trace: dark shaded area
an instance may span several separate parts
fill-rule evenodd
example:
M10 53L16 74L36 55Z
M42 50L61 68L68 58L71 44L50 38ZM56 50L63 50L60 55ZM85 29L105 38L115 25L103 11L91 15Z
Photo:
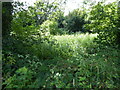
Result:
M75 10L71 12L65 17L65 21L66 23L65 28L69 30L71 32L75 32L73 33L78 32L80 31L81 32L88 32L85 30L86 29L82 27L87 23L85 20L85 18L86 14L82 11L78 9L75 9Z
M11 28L12 15L13 9L12 2L3 2L2 5L2 33L3 39L6 35L7 36L10 34Z

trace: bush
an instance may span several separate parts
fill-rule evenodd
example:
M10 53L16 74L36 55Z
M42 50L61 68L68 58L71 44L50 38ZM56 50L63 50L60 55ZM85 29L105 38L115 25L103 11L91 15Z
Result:
M85 18L86 15L85 12L82 11L78 9L75 10L71 12L65 17L65 21L63 23L65 24L65 28L68 30L70 31L68 32L76 32L81 31L82 32L86 32L83 27L84 24L86 23Z
M58 28L58 23L55 21L46 20L45 22L42 22L44 23L40 26L40 30L47 33L48 34L54 35L61 34L59 35L64 34L68 32L63 28Z
M97 5L93 6L91 11L90 12L90 18L89 18L91 22L90 24L86 24L86 27L92 30L93 32L98 33L98 36L96 40L99 43L113 46L119 43L119 37L118 35L120 30L119 29L119 25L118 27L119 21L119 16L118 14L116 2L112 3L110 3L106 5L102 2L99 2Z
M32 81L33 81L34 75L33 77L33 72L28 69L29 68L23 67L21 68L20 68L17 70L16 70L15 74L11 77L10 77L2 84L4 85L5 83L6 87L4 88L27 88L34 87L34 85Z

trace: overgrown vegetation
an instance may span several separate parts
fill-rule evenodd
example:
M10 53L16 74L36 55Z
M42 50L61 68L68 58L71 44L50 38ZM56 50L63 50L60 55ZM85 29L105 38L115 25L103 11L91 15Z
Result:
M116 2L108 4L107 5L102 2L99 2L97 5L93 6L91 11L90 12L89 20L92 22L90 24L86 24L86 27L90 29L94 32L98 33L99 34L97 38L98 43L107 44L112 46L113 45L120 44L120 38L118 34L120 34L119 25L120 22L118 21L120 20L119 16L120 16L119 12L119 8L117 3Z
M3 22L3 38L2 42L3 46L2 55L2 63L3 89L10 88L94 88L92 89L101 88L120 88L120 53L119 44L120 46L119 39L120 41L119 32L119 8L116 2L105 5L102 1L92 7L89 13L85 10L76 9L67 16L63 16L64 12L62 11L59 3L55 1L53 2L46 2L41 0L36 2L34 6L29 6L27 10L23 8L24 4L23 3L15 2L12 3L6 2L3 5L3 18L5 19ZM6 10L8 7L6 4L10 4L8 13ZM7 25L10 24L9 28ZM8 20L8 22L5 21Z
M84 24L88 22L86 21L85 20L86 15L87 16L85 12L81 10L77 9L73 11L68 14L65 18L66 18L64 22L65 26L65 28L71 32L75 32L79 31L83 32L87 32L83 27Z

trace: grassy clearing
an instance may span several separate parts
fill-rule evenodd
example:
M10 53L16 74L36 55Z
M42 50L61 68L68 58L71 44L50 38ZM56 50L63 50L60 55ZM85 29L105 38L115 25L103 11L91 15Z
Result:
M58 36L60 35L54 36L56 40L57 39L58 42L61 43L78 43L82 45L84 45L86 43L92 43L94 38L98 35L96 34L91 34L85 33L87 34L80 34L68 35L64 35Z
M79 34L69 35L55 36L53 37L58 41L56 43L60 44L59 45L59 50L61 50L66 53L66 59L68 55L68 58L70 54L71 56L72 57L76 56L80 54L81 56L81 54L84 55L86 54L86 48L90 48L89 47L91 48L96 47L96 43L93 42L94 38L98 35L96 34L91 34L85 33L87 34ZM62 57L64 56L63 54Z

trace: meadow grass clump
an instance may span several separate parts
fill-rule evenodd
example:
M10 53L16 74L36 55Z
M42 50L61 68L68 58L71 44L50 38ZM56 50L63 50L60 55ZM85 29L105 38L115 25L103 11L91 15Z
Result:
M75 34L71 35L63 35L59 36L58 34L58 36L54 36L54 37L57 41L58 44L59 42L60 48L58 49L62 50L60 49L67 50L69 51L65 53L67 53L67 54L71 53L73 57L74 56L75 56L79 53L85 54L85 49L88 47L95 47L95 43L93 42L94 38L98 35L96 34L91 34L85 33L87 34L79 34L73 35Z

